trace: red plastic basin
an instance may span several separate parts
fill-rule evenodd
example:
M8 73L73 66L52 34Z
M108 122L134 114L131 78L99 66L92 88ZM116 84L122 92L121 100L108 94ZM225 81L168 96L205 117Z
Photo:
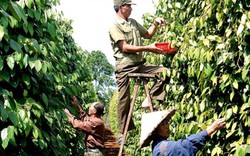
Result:
M171 47L171 43L164 42L166 43L155 43L155 46L161 49L162 49L164 54L172 53L176 51L176 47L172 48Z

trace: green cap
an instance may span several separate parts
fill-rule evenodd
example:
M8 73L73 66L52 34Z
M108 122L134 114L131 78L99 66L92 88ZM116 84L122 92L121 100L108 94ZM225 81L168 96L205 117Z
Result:
M130 4L135 5L135 3L132 3L132 0L114 0L114 5L118 5L118 6L126 4Z

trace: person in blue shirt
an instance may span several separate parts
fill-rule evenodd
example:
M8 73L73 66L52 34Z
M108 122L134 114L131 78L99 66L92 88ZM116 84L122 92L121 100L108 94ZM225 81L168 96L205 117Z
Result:
M205 145L206 140L210 138L210 136L218 130L219 130L225 127L226 123L225 119L223 118L218 119L213 122L207 129L200 132L196 134L191 135L185 139L181 139L177 141L168 140L169 134L169 121L170 119L174 114L176 110L174 109L172 110L164 111L149 113L148 114L146 118L144 118L144 121L147 121L147 123L155 123L155 126L151 124L150 124L151 130L150 130L146 132L142 130L142 135L145 134L149 134L145 137L141 137L141 148L145 146L149 145L150 141L153 140L152 149L152 156L195 156L198 150L204 145ZM160 120L157 121L153 121L157 115ZM144 128L147 126L143 126L143 117L142 118L142 128ZM148 120L149 116L151 116L151 121Z

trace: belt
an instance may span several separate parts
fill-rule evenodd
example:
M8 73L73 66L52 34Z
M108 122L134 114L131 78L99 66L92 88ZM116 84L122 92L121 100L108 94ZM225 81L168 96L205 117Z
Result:
M85 151L86 152L99 153L101 151L99 149L95 148L86 148Z

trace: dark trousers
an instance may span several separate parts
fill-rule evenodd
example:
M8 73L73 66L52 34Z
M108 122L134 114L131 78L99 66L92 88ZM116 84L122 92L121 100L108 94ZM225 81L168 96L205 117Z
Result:
M149 73L153 74L162 73L167 68L163 67L149 64L148 65L144 63L136 66L130 66L121 68L119 67L116 71L116 82L118 86L118 104L117 108L118 122L120 133L123 134L125 128L127 116L128 116L130 105L130 87L129 82L128 73ZM163 101L166 93L165 90L166 79L157 79L151 89L150 92L152 99ZM135 128L135 126L132 119L131 119L130 124L128 130L131 130Z

